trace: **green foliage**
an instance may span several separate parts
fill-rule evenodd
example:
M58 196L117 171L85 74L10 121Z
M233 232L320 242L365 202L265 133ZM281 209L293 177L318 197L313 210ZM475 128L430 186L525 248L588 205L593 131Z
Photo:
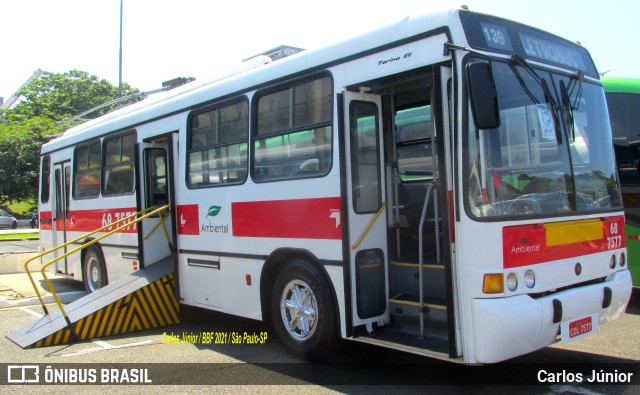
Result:
M44 72L41 77L18 91L22 96L21 101L11 109L3 110L0 116L0 154L0 204L36 197L38 189L39 155L42 144L61 133L71 125L63 120L77 115L118 97L118 89L107 81L83 71L73 70L62 74ZM119 105L115 104L95 111L84 118L98 117ZM140 92L124 83L123 96Z
M37 212L38 208L37 200L34 198L28 198L24 200L18 200L4 205L1 207L18 219L27 219L32 213Z
M118 89L106 80L80 70L72 70L62 74L44 72L40 78L32 82L18 92L25 99L6 113L10 122L21 122L34 117L44 116L54 121L60 121L79 114L108 101L118 97ZM118 105L114 104L113 106L100 109L88 115L93 118L104 114ZM137 88L133 89L127 84L123 85L123 96L138 92Z
M39 151L46 134L56 134L56 128L52 121L42 117L36 117L19 124L0 125L0 201L5 202L24 199L35 196L37 189L37 180L39 161Z
M19 239L23 240L30 239L38 239L39 237L39 232L32 232L28 233L15 233L1 234L0 236L0 240L5 239Z

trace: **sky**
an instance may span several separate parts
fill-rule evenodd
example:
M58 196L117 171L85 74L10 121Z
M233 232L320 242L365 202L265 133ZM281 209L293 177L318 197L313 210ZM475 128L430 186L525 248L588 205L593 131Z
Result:
M470 9L490 13L528 24L581 43L589 50L600 72L612 76L640 77L640 51L632 46L631 38L640 38L640 2L636 0L489 0L326 0L311 2L284 0L123 0L123 81L143 91L160 88L162 82L177 77L194 77L201 81L233 68L244 59L281 45L310 49L323 46L398 20L410 14L466 4ZM6 99L22 85L37 69L57 73L78 69L105 79L117 86L119 77L120 0L0 0L0 96Z

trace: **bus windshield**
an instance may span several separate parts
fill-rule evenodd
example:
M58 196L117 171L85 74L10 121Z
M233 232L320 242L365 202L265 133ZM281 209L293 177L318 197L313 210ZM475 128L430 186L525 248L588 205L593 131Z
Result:
M603 210L620 209L622 205L611 139L610 125L607 116L604 92L601 87L583 80L581 75L571 76L535 69L522 60L493 61L493 72L496 84L501 123L497 129L476 130L470 113L466 139L468 145L466 163L468 207L471 215L477 218L566 215Z

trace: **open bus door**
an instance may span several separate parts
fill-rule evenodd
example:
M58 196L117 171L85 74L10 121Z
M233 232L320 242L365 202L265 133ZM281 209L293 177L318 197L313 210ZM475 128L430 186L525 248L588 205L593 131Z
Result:
M169 155L173 152L170 148L171 134L167 137L151 142L145 142L138 145L140 164L140 184L139 188L140 194L139 210L142 210L153 207L159 208L171 203L171 176L172 162ZM172 223L172 216L169 209L163 211L158 215L151 216L138 224L138 235L139 239L141 267L146 267L171 255L173 250Z
M458 295L455 290L459 289L455 275L457 269L454 244L456 240L455 234L457 222L456 220L454 171L455 167L455 156L456 143L454 125L454 89L452 68L448 65L444 65L437 68L436 80L439 85L433 93L439 97L441 106L437 109L441 117L438 129L442 137L438 143L438 150L443 153L438 157L439 179L440 186L437 192L443 209L440 214L444 220L442 222L442 234L441 253L438 259L443 266L444 277L443 302L446 307L448 351L450 359L462 356L462 348L463 334L461 326L462 319Z
M67 241L67 233L71 224L70 209L69 211L70 193L71 161L65 161L53 165L54 173L54 201L52 227L52 246L64 245ZM65 258L56 262L55 268L56 273L61 274L71 275L68 260ZM54 252L55 257L66 254L67 246Z
M383 152L381 148L382 129L381 102L380 96L366 93L362 89L360 93L344 92L345 118L347 201L346 207L348 223L349 261L352 321L353 327L365 325L369 331L373 329L373 324L382 325L389 322L389 313L387 307L388 269L386 207L384 180Z

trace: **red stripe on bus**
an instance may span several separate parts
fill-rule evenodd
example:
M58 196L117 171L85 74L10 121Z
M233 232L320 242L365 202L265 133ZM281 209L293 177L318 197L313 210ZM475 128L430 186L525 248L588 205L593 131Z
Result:
M503 268L507 269L543 263L558 260L587 255L625 247L626 243L624 231L624 217L614 217L602 218L602 236L593 240L581 241L550 245L547 240L547 230L543 224L538 224L507 227L503 228Z
M42 230L52 230L52 212L50 211L41 211L43 212L39 212L39 229Z
M341 199L337 196L327 198L318 198L266 201L240 202L232 203L232 227L234 236L245 237L294 238L319 239L326 239L337 240L342 238L341 209Z
M90 232L121 219L136 213L136 207L130 208L121 208L90 210L74 210L69 212L69 216L65 220L66 231L73 232ZM44 211L39 213L40 217L40 229L52 231L53 218L52 211ZM137 233L136 223L120 231L120 233ZM63 230L63 218L56 218L56 229ZM122 223L105 230L107 232L123 225Z

